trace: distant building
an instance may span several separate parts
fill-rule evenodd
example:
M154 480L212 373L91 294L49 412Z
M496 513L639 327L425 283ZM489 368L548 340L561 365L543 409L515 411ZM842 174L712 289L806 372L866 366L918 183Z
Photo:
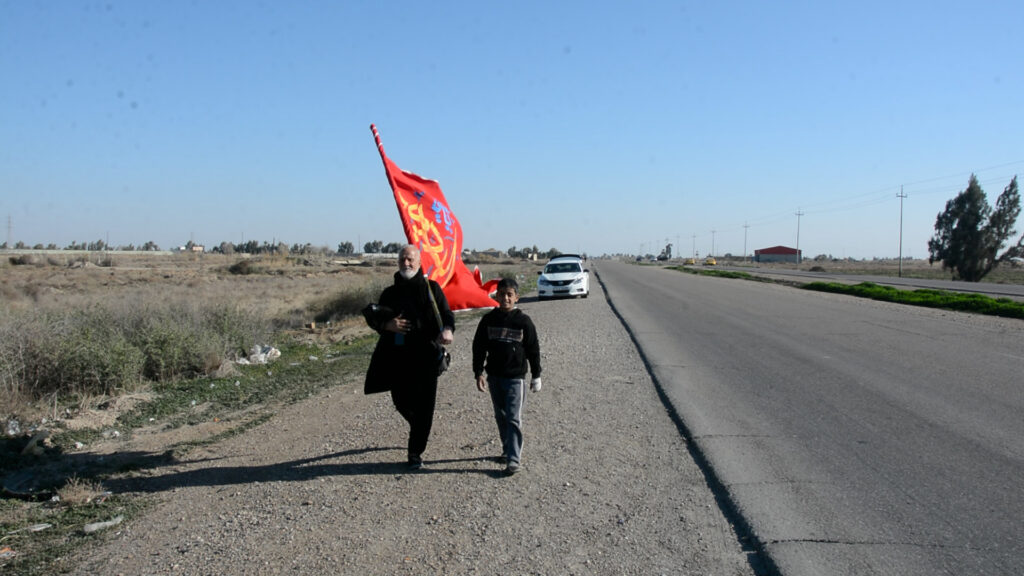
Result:
M462 255L464 259L471 259L469 260L483 256L496 259L506 258L505 252L492 248L478 251L465 248L464 247Z
M758 249L754 250L754 261L761 263L784 262L799 263L802 257L800 250L780 245L768 248Z

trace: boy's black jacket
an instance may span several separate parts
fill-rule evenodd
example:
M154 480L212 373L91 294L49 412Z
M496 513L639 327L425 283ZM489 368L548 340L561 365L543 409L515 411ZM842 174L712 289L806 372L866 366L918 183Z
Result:
M496 308L482 317L475 333L472 346L474 376L477 377L486 371L487 375L505 378L525 378L528 366L533 378L541 377L541 369L539 344L535 327L531 319L517 308L507 312Z

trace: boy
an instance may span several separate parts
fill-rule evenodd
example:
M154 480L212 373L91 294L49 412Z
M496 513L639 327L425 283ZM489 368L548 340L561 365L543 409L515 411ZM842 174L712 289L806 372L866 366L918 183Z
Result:
M519 471L523 441L521 414L525 394L527 363L532 375L529 388L534 392L539 392L541 388L540 350L536 330L530 318L515 306L519 298L517 282L509 277L498 282L495 299L500 305L486 314L479 322L472 344L473 368L478 390L482 392L489 388L503 450L502 459L506 465L505 474L512 475Z

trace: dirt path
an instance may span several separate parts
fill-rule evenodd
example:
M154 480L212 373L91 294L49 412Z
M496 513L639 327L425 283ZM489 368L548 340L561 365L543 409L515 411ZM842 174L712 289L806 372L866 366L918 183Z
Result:
M520 303L536 322L541 336L544 390L528 396L524 412L525 442L522 473L506 479L493 459L500 451L488 398L474 388L470 365L470 341L477 320L460 317L451 371L442 378L434 429L421 472L407 473L404 465L405 425L385 395L363 396L360 382L349 382L283 411L265 424L241 436L189 454L188 461L110 487L152 494L160 503L145 516L108 535L110 541L75 560L74 574L503 574L752 574L748 560L656 393L636 351L595 283L589 300Z

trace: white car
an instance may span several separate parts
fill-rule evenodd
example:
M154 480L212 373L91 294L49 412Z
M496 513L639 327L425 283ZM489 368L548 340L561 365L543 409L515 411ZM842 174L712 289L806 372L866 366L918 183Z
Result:
M584 267L582 258L575 255L561 255L550 260L545 266L543 270L538 272L539 276L537 284L538 290L538 299L564 296L565 297L574 297L579 296L585 298L589 296L589 270Z

